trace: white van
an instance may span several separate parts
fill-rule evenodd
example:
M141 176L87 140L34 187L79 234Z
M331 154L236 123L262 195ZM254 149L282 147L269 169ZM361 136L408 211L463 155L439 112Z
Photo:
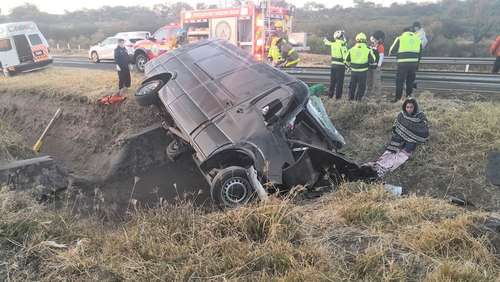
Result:
M6 76L15 73L29 71L45 67L52 63L52 58L49 52L49 47L47 42L35 23L31 22L16 22L14 23L10 23L0 24L0 68Z

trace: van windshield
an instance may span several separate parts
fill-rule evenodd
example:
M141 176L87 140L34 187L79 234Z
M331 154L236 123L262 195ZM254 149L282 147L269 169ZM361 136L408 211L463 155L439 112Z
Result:
M13 48L12 47L10 39L0 39L0 52L5 51L9 51Z

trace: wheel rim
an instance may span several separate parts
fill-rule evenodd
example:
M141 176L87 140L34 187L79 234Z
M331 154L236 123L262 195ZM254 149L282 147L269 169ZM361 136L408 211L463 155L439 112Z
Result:
M137 58L137 63L139 70L144 70L145 64L146 64L146 60L143 56L139 56L138 60Z
M222 198L225 204L231 206L241 205L245 203L249 197L251 186L249 182L245 179L241 177L232 177L224 182L221 193L222 193Z
M151 93L153 91L159 86L161 85L162 81L160 80L155 80L143 85L136 93L135 95L138 96L144 96Z
M93 53L92 56L93 61L96 62L98 61L98 58L97 53Z

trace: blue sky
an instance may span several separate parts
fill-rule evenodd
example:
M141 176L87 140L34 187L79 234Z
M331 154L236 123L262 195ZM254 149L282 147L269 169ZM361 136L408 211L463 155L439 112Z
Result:
M154 4L170 2L177 2L177 0L143 0L139 1L135 0L79 0L65 1L43 0L0 0L0 8L5 15L11 9L24 3L29 3L37 5L41 11L53 13L64 13L64 10L74 11L83 8L98 8L102 6L115 6L119 5L130 6L138 5L152 7ZM321 3L327 6L332 6L338 4L345 6L353 6L353 0L313 0L316 2ZM193 5L197 3L215 4L224 5L224 3L230 3L232 0L185 0L183 1ZM370 0L378 4L389 5L394 2L404 3L407 0ZM312 0L289 0L289 2L297 6L301 6ZM427 2L434 1L436 0L414 0L411 2Z

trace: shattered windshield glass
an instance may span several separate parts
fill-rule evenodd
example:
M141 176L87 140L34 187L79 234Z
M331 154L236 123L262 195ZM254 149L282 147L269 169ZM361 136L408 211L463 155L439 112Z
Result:
M339 142L343 145L346 144L344 139L342 135L337 131L335 127L331 121L321 100L321 98L315 95L311 94L307 105L307 109L312 116L325 128L327 133L330 138Z

